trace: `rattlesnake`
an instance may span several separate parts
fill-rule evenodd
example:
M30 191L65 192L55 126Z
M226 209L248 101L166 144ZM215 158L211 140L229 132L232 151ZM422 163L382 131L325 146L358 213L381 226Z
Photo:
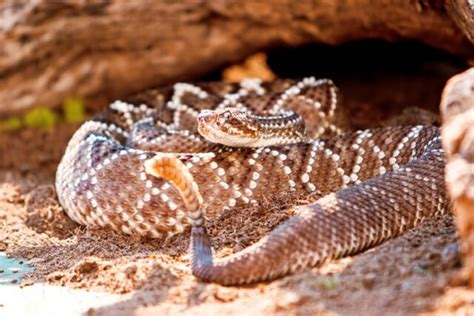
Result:
M72 138L57 171L56 186L60 202L70 217L81 224L106 227L132 234L161 238L183 231L186 225L192 225L193 273L201 279L226 284L240 284L271 279L329 259L358 252L402 233L425 219L446 212L449 206L443 178L444 160L438 127L418 126L391 127L340 134L344 124L337 102L336 88L330 80L307 78L301 81L281 80L266 83L258 80L246 80L238 84L208 84L200 85L180 84L156 94L156 106L130 104L116 100L108 109L82 125ZM239 253L213 262L209 239L204 228L203 211L207 217L216 217L224 210L247 204L258 205L264 199L273 199L283 195L288 199L306 192L322 197L316 203L296 208L297 214L258 243ZM296 118L282 117L283 121L298 124L298 116L305 120L306 137L301 142L285 141L289 136L284 133L275 136L260 145L277 145L257 148L230 147L206 141L197 132L197 115L204 110L222 110L230 107L247 110L255 114L280 113L285 110L297 112Z

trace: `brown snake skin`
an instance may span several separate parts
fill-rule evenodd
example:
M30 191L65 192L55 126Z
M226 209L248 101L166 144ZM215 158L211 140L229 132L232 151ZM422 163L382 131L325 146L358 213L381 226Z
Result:
M192 224L193 273L200 279L225 284L240 284L268 280L335 258L356 253L399 235L427 218L446 212L449 208L444 182L444 158L438 128L423 126L407 126L359 131L336 136L344 125L337 104L336 89L331 81L308 78L301 81L281 80L265 83L253 79L232 85L219 83L204 85L176 84L173 89L160 91L156 96L155 106L135 105L117 101L105 111L82 125L72 138L57 171L56 184L59 200L70 217L81 224L111 228L126 233L161 238L183 231L185 226ZM255 113L277 112L283 109L292 110L304 118L308 141L295 144L255 148L233 148L207 142L196 131L196 115L203 109L221 109L227 107L244 107ZM213 260L209 239L205 231L203 217L217 217L223 210L250 203L257 205L264 199L272 199L283 195L288 199L303 192L316 194L322 198L313 204L296 208L298 214L256 244L227 258Z

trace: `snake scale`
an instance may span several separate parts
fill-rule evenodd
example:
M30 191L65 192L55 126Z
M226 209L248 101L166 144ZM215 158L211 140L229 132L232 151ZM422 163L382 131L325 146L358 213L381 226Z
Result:
M444 159L438 127L428 126L398 126L343 133L344 121L338 102L337 89L330 80L307 78L300 81L278 80L269 83L253 79L234 84L215 83L195 85L180 83L156 93L154 105L114 102L106 110L84 123L72 137L57 171L56 186L60 202L69 216L80 224L105 227L126 233L156 238L163 238L183 231L186 226L191 225L192 272L200 279L228 285L270 280L334 258L356 253L399 235L426 219L447 212L450 205L444 182ZM217 218L223 211L248 204L259 206L262 201L284 197L289 200L307 192L320 198L313 204L295 207L296 215L255 244L226 258L213 259L211 244L205 228L205 218ZM277 130L271 138L255 147L232 147L207 141L198 132L199 114L211 110L224 110L230 107L252 112L257 115L295 112L280 115L280 121L267 122L267 126ZM301 125L297 117L303 118L306 138L296 142L283 128L285 124Z

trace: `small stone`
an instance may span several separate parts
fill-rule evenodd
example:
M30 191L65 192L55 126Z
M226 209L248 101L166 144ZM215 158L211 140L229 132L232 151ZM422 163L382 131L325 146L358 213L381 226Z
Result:
M285 310L292 307L297 306L303 303L306 299L305 297L296 293L291 292L287 292L282 295L281 296L275 304L275 310L278 311Z
M214 295L215 298L220 301L225 302L230 302L234 300L237 296L237 295L234 291L226 289L219 289Z
M131 278L135 275L136 275L136 274L138 270L136 265L133 265L126 267L124 272L125 272L126 277L130 279Z
M8 244L5 242L4 241L0 241L0 251L6 251L8 247Z
M367 289L372 289L376 283L376 275L372 274L369 274L365 276L363 280L362 278L362 285Z
M65 275L63 273L57 272L55 273L53 273L47 277L48 282L53 283L59 281L64 278L65 278Z
M98 266L99 267L97 262L89 260L88 260L79 264L76 269L77 272L85 274L91 273L98 270Z
M22 281L20 284L20 288L23 288L28 286L32 286L34 284L33 282L29 280L24 280L26 281Z

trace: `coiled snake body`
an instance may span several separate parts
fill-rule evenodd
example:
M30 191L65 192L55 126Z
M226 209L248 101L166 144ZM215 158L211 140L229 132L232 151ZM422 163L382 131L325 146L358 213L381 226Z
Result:
M247 80L235 85L200 85L178 84L170 91L164 91L156 96L156 106L135 105L117 101L101 114L83 124L70 141L57 172L56 184L59 200L70 217L81 224L108 227L128 233L160 238L183 231L185 226L192 225L193 273L201 279L226 284L240 284L272 279L330 259L361 251L402 233L425 219L445 212L449 205L443 179L444 160L438 128L425 126L392 127L339 134L343 124L337 103L336 89L330 81L308 78L298 82L283 80L267 83L256 80ZM304 192L312 193L321 197L316 203L296 208L297 214L270 234L252 246L227 258L213 260L210 242L205 229L204 217L216 217L225 209L251 203L257 205L263 200L284 196L290 198ZM233 137L242 129L256 139ZM253 128L244 121L249 117L260 124ZM271 113L277 115L270 119L259 115ZM205 130L214 123L217 129ZM206 110L218 110L221 116ZM199 132L208 135L208 142ZM225 145L212 143L223 140Z

